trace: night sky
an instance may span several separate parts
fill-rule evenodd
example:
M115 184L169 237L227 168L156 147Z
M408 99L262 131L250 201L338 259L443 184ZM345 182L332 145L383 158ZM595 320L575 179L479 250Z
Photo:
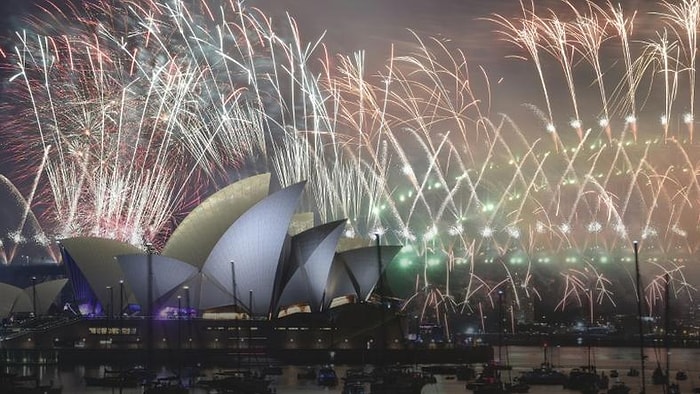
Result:
M473 81L475 88L486 97L486 77L490 84L492 114L504 113L518 118L517 124L528 133L532 130L533 138L547 139L541 120L532 115L531 107L544 107L536 72L531 62L509 57L513 55L524 55L514 45L504 42L495 25L485 19L497 14L507 17L517 17L522 15L518 0L451 0L429 1L405 0L252 0L244 3L249 7L258 7L276 23L284 25L287 11L297 21L300 31L302 42L313 42L325 32L323 41L332 57L337 53L348 55L358 51L365 51L367 57L366 72L370 79L385 71L385 63L393 48L395 54L408 54L418 50L418 43L410 31L415 32L421 39L436 38L451 52L463 51L474 74ZM654 39L654 33L659 31L658 17L650 17L648 13L655 2L640 0L622 1L627 12L637 11L635 35ZM0 33L5 35L22 26L21 19L33 6L33 2L25 0L5 0L0 3ZM543 68L553 80L551 90L554 113L561 115L559 122L565 125L571 113L568 91L562 80L556 80L561 71L554 62L550 62ZM596 88L591 82L591 74L577 73L575 78L582 88L579 97L584 117L591 125L600 112ZM534 1L539 15L547 15L551 12L565 14L567 8L558 0ZM618 53L604 59L610 70L620 65ZM660 98L649 93L645 102L651 106L658 104ZM627 212L643 217L646 212L635 212L632 208ZM660 158L654 162L664 168L666 162ZM492 182L506 184L510 178ZM656 123L658 111L650 115ZM553 180L550 185L555 190L557 180ZM695 220L695 212L691 212L691 220ZM597 104L588 107L589 101ZM699 244L694 240L690 240L693 245ZM616 85L611 82L610 91ZM494 160L496 166L503 163ZM513 144L514 150L520 146Z

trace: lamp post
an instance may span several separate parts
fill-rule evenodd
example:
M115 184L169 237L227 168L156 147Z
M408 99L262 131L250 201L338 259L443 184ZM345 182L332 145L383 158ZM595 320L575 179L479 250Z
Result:
M379 350L378 355L378 364L383 367L384 361L384 353L386 350L386 323L384 299L383 278L383 274L380 233L378 231L375 235L375 243L377 255L377 260L378 278L376 287L376 291L379 299L380 309L380 318L381 322L380 327L380 342L378 346Z
M124 280L119 280L120 293L119 312L119 318L122 319L123 317L124 309L123 302L124 282Z
M37 306L36 287L36 279L38 279L34 276L31 278L32 282L32 293L33 311L34 317L37 317Z
M191 317L190 310L190 290L189 286L184 286L183 289L185 292L185 297L186 319L190 320ZM188 344L188 348L191 348L192 344L192 328L190 322L188 321L187 326Z
M177 319L180 320L181 314L181 297L179 294L177 297L178 306L177 313Z
M503 302L504 294L503 290L498 290L498 306L499 304L498 311L498 348L499 358L498 362L501 363L503 362L502 351L502 345L503 337L502 339L503 331L503 322L504 318L503 313Z
M108 289L109 295L109 303L107 307L107 311L106 311L108 319L109 321L112 317L113 313L113 290L112 286L106 286L107 291Z
M236 284L235 269L235 265L234 261L229 262L231 266L232 286L232 294L234 309L234 313L236 313L237 306L237 302L236 291L237 293Z
M190 297L189 286L184 286L183 289L185 290L186 310L186 315L189 320L190 316Z

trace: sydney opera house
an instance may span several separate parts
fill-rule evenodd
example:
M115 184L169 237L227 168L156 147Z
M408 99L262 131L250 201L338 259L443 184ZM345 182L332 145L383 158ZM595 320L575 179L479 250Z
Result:
M202 350L267 349L298 351L305 350L344 350L382 348L402 349L407 332L402 318L382 296L370 298L382 282L380 274L400 250L401 246L380 246L379 236L374 242L344 238L344 220L315 226L312 213L294 213L305 184L301 183L270 193L270 175L262 174L237 182L217 192L192 211L177 228L159 252L150 243L141 247L101 238L73 238L61 240L61 248L73 296L71 304L78 316L37 327L5 340L6 348L66 348L76 352L111 350L178 349ZM62 280L40 292L37 286L26 291L16 307L42 314L28 299L35 294L47 306L67 281ZM5 312L17 312L11 304Z
M131 305L142 311L160 314L187 308L187 314L200 316L221 307L234 307L236 312L255 318L276 318L296 311L321 312L339 303L367 301L378 281L380 270L387 265L400 250L401 246L371 246L355 248L340 243L346 221L338 221L317 226L311 213L294 214L305 184L300 183L273 193L269 193L270 175L264 174L239 181L216 193L191 212L173 233L160 252L156 251L151 244L140 247L107 239L81 237L61 240L62 252L81 314L102 314L118 308L123 312Z

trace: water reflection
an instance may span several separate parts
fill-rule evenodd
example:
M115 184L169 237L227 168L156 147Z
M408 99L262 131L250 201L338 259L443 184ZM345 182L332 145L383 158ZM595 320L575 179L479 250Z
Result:
M103 394L107 393L138 394L143 392L143 387L127 388L89 387L85 385L85 376L101 376L106 370L115 369L112 365L51 365L47 366L26 366L6 367L5 371L25 375L36 375L44 384L52 381L64 388L63 392L67 394L78 393L88 393ZM612 369L620 371L620 378L632 388L632 392L640 392L640 377L626 377L625 372L631 367L639 367L639 350L635 348L591 348L591 359L599 371L609 374ZM315 380L302 378L309 370L309 366L281 366L281 375L271 376L273 390L280 394L337 393L342 392L342 384L335 387L324 387L317 385ZM680 382L681 392L691 392L692 388L700 386L700 365L697 361L700 355L700 349L672 349L671 358L671 377L675 376L676 371L683 370L688 374L688 380ZM543 349L530 347L511 347L504 350L503 355L513 367L512 376L518 376L521 372L537 366L543 361ZM579 367L588 361L588 349L584 347L551 347L548 358L555 366L564 370ZM227 368L222 367L204 366L200 369L192 368L169 367L163 366L156 373L159 378L180 374L183 384L189 385L201 377L210 377ZM465 389L465 383L456 379L452 376L437 376L437 382L424 387L423 394L442 394L471 393ZM651 385L651 371L659 364L665 367L666 354L664 349L647 349L647 394L663 393L662 387ZM558 393L567 392L559 386L532 386L529 393L537 394ZM350 366L339 365L335 367L338 376L344 377ZM189 392L195 394L207 393L206 389L194 387ZM238 363L234 363L230 368L235 368Z

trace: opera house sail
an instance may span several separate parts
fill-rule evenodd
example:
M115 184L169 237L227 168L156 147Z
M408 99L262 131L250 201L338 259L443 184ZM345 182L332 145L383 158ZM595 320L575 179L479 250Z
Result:
M108 305L120 304L118 315L144 314L151 298L156 316L168 313L163 311L189 308L188 315L200 316L207 310L236 305L246 316L258 319L273 319L295 308L299 311L320 312L334 306L334 300L367 301L379 278L376 249L371 246L338 252L338 245L345 227L345 219L303 229L310 223L304 215L294 216L305 184L299 183L270 193L270 174L262 174L239 181L217 192L194 209L177 228L158 254L140 247L104 238L79 237L60 240L62 252L79 310L86 315L105 315ZM383 246L384 268L400 250L401 246ZM152 264L152 278L149 286L148 263ZM296 227L297 234L290 235L290 227Z

